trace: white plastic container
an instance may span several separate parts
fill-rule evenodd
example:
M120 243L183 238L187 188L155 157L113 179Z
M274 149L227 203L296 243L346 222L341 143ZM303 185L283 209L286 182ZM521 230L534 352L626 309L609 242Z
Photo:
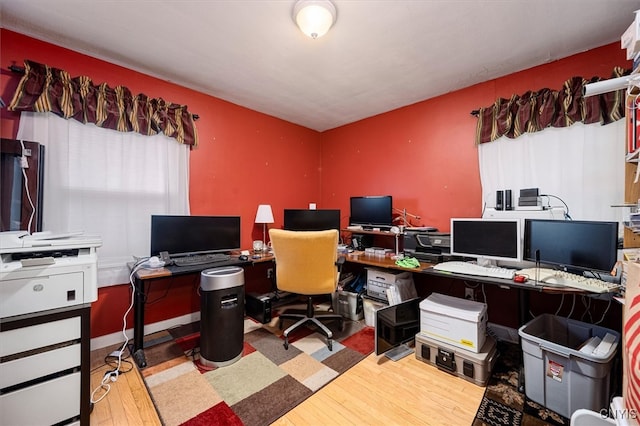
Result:
M437 293L433 293L420 303L420 317L421 325L420 332L427 337L474 352L479 353L486 339L486 325L487 321L486 304Z
M375 327L375 314L377 310L388 305L367 298L363 298L363 303L365 323L368 326Z
M603 327L549 314L544 314L535 318L519 329L523 353L525 390L526 396L532 400L568 418L578 409L587 409L597 412L609 406L610 381L611 366L620 340L620 333ZM602 339L609 333L615 337L614 343L606 352L595 354L591 351L579 351L594 336Z

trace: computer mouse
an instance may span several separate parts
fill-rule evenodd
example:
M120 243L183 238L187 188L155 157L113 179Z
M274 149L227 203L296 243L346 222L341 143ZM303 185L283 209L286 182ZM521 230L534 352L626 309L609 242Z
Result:
M246 255L240 255L239 258L240 261L246 261L248 260L248 256Z
M515 275L513 279L515 283L516 282L519 283L523 283L527 281L527 277L524 275Z

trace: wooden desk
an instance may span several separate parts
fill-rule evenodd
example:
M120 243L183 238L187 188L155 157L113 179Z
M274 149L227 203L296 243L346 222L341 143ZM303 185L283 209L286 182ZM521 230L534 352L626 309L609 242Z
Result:
M481 276L457 274L453 273L434 270L431 263L420 262L420 266L416 268L407 268L396 265L395 260L388 256L377 256L364 253L365 252L357 251L344 256L347 262L386 269L409 271L416 273L430 275L437 277L449 278L461 281L469 281L493 285L505 289L516 289L518 292L518 316L520 325L526 324L526 315L529 308L529 292L532 291L554 294L584 295L590 293L586 291L567 287L563 288L544 286L539 284L535 285L531 280L524 283L518 283L508 279Z

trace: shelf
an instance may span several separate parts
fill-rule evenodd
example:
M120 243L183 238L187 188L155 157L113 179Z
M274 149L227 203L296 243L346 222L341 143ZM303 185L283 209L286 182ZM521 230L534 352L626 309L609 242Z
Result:
M344 228L346 229L342 229L343 232L349 232L359 234L379 235L384 236L391 236L398 235L389 231L383 231L363 230L359 230Z

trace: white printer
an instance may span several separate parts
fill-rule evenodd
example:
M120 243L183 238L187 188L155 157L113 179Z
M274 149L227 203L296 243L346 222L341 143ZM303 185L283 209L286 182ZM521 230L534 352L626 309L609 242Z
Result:
M30 234L26 231L0 231L0 318L94 302L97 298L97 256L96 249L102 245L101 237L85 235L81 232L60 233L40 232Z

